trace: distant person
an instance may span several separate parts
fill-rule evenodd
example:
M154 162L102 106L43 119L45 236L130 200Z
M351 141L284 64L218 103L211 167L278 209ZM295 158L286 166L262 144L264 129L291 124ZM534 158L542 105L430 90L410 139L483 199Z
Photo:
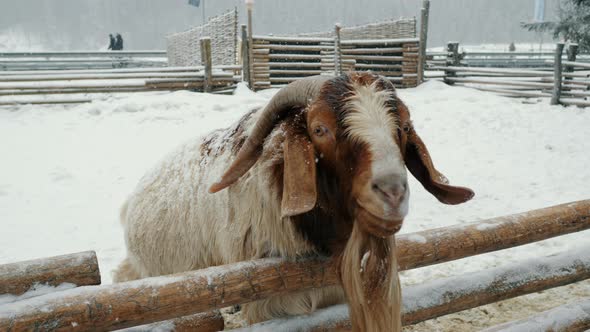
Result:
M509 46L509 51L511 52L515 52L516 50L516 48L514 42L511 42Z
M115 46L114 50L123 50L123 41L122 37L118 32L116 35L115 43L114 47Z
M111 34L109 34L109 41L110 39L108 49L111 50L115 50L115 37Z

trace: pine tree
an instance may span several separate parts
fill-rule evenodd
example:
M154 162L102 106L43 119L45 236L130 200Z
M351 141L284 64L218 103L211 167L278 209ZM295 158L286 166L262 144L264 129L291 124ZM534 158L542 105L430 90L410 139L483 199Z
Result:
M522 27L532 31L544 32L548 31L552 32L555 39L562 38L566 41L579 44L580 50L586 51L590 51L590 0L566 0L560 5L559 12L559 17L557 22L547 22L521 23Z

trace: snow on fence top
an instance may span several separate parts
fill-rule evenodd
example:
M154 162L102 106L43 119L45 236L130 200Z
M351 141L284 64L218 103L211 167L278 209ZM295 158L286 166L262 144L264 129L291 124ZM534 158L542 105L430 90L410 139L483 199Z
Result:
M211 37L212 61L215 65L231 65L236 63L237 49L237 37L238 21L237 10L235 9L224 14L209 19L205 25L195 27L183 32L177 33L167 36L167 44L168 66L192 66L201 65L200 43L200 39L204 37Z
M416 37L416 21L415 17L410 19L404 19L372 23L360 26L344 27L340 30L340 35L341 39L346 40L371 39L414 38ZM334 31L329 31L327 32L321 32L298 34L298 36L305 37L321 37L334 38Z

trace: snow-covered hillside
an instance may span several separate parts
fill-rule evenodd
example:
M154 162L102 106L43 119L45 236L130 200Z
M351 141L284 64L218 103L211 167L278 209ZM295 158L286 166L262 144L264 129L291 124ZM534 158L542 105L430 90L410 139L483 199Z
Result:
M234 97L186 92L142 94L114 98L73 106L28 106L0 108L0 226L0 264L10 262L87 250L97 250L104 283L111 282L110 272L125 255L122 231L118 221L118 209L143 174L164 155L179 144L216 128L227 126L253 107L263 105L274 92L270 89L256 94L240 86ZM404 233L467 222L539 208L566 202L590 198L590 110L548 105L547 99L537 102L506 98L465 88L447 86L439 82L429 82L417 88L398 91L411 109L415 126L429 148L437 168L447 176L453 184L468 186L474 189L476 196L471 202L457 206L441 205L412 179L410 213L402 229ZM588 236L588 231L518 248L402 273L402 281L407 284L478 270L525 258L551 254L578 247Z

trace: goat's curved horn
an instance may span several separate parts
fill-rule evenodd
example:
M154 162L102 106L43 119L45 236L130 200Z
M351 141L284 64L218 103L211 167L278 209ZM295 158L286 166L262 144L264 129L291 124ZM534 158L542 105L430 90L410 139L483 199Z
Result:
M212 185L209 189L209 193L215 193L227 187L235 182L253 166L261 153L264 140L271 132L277 120L279 120L284 113L294 107L299 107L306 106L318 97L320 90L324 83L333 78L329 76L314 76L296 81L288 85L276 93L261 113L249 136L239 151L235 159L223 175L220 181Z

